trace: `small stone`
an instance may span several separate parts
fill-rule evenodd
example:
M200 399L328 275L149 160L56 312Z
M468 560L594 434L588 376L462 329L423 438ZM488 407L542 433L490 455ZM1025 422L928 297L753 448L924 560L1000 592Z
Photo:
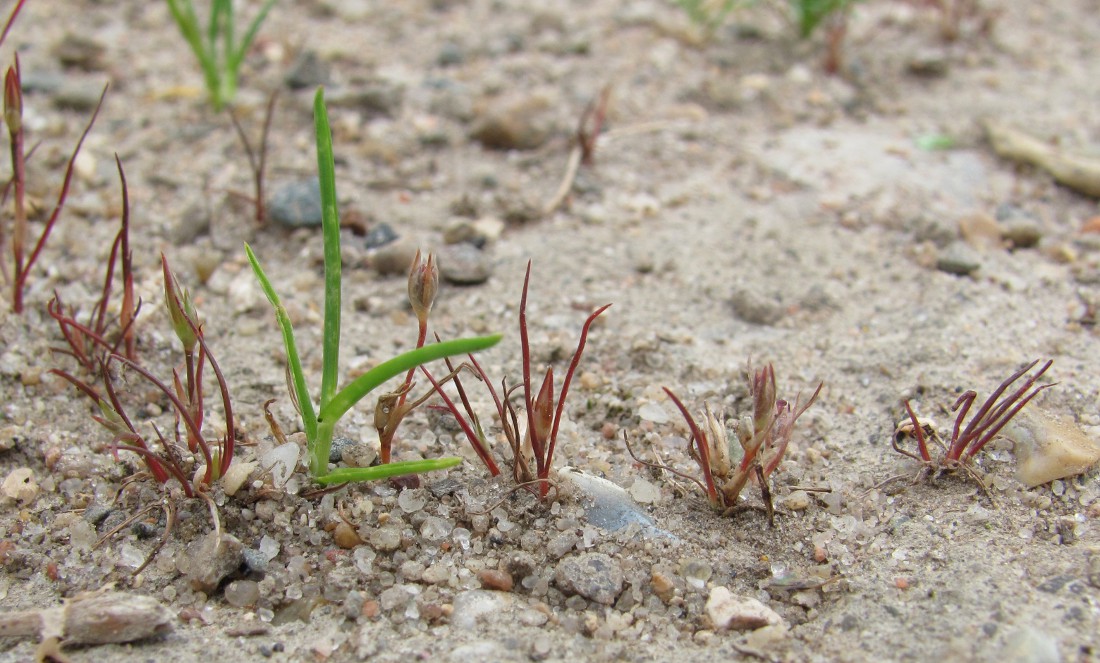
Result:
M666 604L673 598L675 591L675 585L673 580L667 575L658 571L653 571L651 577L651 586L657 596Z
M652 504L658 502L660 498L660 491L656 485L640 477L636 477L629 490L632 497L638 502L644 504Z
M1042 238L1042 231L1039 225L1032 220L1024 218L1016 218L1002 224L1002 238L1013 248L1033 248L1039 244Z
M339 463L342 459L343 450L349 447L356 446L358 442L349 438L343 437L334 437L332 440L329 453L329 463Z
M763 627L782 624L782 618L773 610L755 598L735 596L725 586L717 586L711 590L704 608L714 630L755 630Z
M475 246L471 244L457 244L447 245L441 248L437 256L439 264L440 274L447 282L458 285L475 285L483 283L488 280L492 273L492 267L486 254Z
M32 469L24 467L20 467L10 472L4 480L0 489L4 496L28 504L38 496L39 488Z
M256 605L260 598L260 592L258 582L250 580L238 580L229 583L224 590L224 595L226 600L230 605L240 608Z
M436 563L427 567L421 575L421 580L426 583L431 584L438 584L447 582L451 578L454 573L454 569L443 563Z
M785 309L780 299L765 296L749 288L739 287L732 293L730 301L735 315L746 322L759 325L773 325L781 319L784 313Z
M81 80L74 80L66 78L61 86L53 94L52 101L55 107L61 110L69 110L81 113L89 113L96 108L103 91L103 86L92 82Z
M1085 433L1072 421L1056 417L1034 408L1016 417L1003 430L1004 436L1014 441L1017 460L1017 476L1027 487L1032 487L1085 472L1100 461L1100 444Z
M307 50L298 55L292 64L284 79L289 88L296 90L317 88L315 87L328 84L330 80L330 68L328 63L321 59L317 52L312 50Z
M376 550L384 552L390 552L399 548L401 544L401 532L397 527L389 526L376 527L371 532L369 538L370 545Z
M557 101L551 96L537 93L495 100L481 109L471 131L471 137L489 149L504 150L531 150L540 147L547 141L554 129L554 120L551 112Z
M177 557L177 564L179 571L189 578L192 589L210 594L215 591L223 579L238 568L244 560L242 543L235 537L229 534L223 534L219 542L214 531L207 536L188 547L188 554Z
M434 543L443 541L448 538L454 528L454 523L451 521L442 517L430 516L423 521L420 528L420 534L427 540Z
M507 592L512 591L514 584L512 576L506 571L491 569L484 569L478 573L478 578L484 589Z
M493 217L485 217L477 220L463 219L458 219L451 223L443 232L443 240L447 244L469 243L480 249L499 238L503 231L505 225L503 220Z
M396 241L386 244L370 253L370 266L380 275L407 275L414 260L417 248L411 241L402 238Z
M937 48L923 50L913 55L907 63L907 69L910 74L925 78L941 78L947 75L949 68L949 60L944 49Z
M369 250L380 248L398 240L400 236L388 223L381 222L373 225L367 233L365 239L365 247Z
M344 107L363 112L368 115L394 117L399 116L404 97L404 85L393 81L380 78L367 81L354 89L336 90L328 97L329 107Z
M54 47L54 54L63 67L72 67L88 71L106 71L106 46L99 41L87 35L74 33L67 33Z
M322 205L319 181L315 178L288 182L277 187L269 199L267 208L269 217L276 222L289 228L308 227L316 227L322 225Z
M810 498L808 493L803 490L796 490L784 498L780 503L780 505L792 511L801 511L807 509L810 505Z
M408 489L403 491L399 494L397 502L399 507L403 511L408 514L414 513L422 510L427 502L427 498L426 491L419 489Z
M254 461L237 461L231 465L221 479L222 487L226 495L231 496L235 495L248 479L252 472L259 464Z
M681 564L680 571L680 575L684 578L688 585L696 589L701 590L705 588L707 581L711 578L713 571L711 565L704 561L699 559L688 559Z
M603 605L612 605L622 589L624 578L623 572L618 563L605 553L583 553L562 560L555 569L554 580L558 588L567 595L579 595Z
M979 270L981 266L980 260L972 248L961 242L953 242L943 249L936 258L936 268L940 271L959 276L968 276Z
M262 468L271 472L273 484L277 487L284 486L296 467L300 456L301 450L296 442L289 441L263 454L259 461Z
M353 549L363 543L355 528L345 522L341 521L333 530L333 540L336 545L344 549Z

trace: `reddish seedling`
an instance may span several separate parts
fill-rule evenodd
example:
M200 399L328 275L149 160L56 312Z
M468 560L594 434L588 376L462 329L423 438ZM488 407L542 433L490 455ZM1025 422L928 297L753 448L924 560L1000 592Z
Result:
M753 411L736 421L737 436L741 452L740 460L735 459L734 449L723 424L707 407L705 411L705 428L700 426L679 398L669 388L663 388L684 418L690 431L689 452L701 469L702 480L662 464L642 460L634 452L624 434L629 453L637 462L666 471L691 481L703 490L713 508L727 514L738 508L738 498L750 478L755 477L760 487L770 523L773 523L774 515L768 480L780 464L788 446L798 418L815 402L823 387L821 382L804 405L798 396L794 404L778 398L773 366L769 365L753 374L748 386L753 400Z
M184 351L184 373L174 368L170 383L166 383L135 361L117 353L109 354L99 365L99 389L65 371L55 369L51 372L65 379L94 402L100 413L92 418L111 433L110 449L117 459L119 451L132 452L141 458L150 476L162 486L175 482L186 498L200 497L208 503L220 538L220 526L216 507L207 494L213 483L225 475L233 459L236 434L235 422L227 383L205 340L202 327L188 291L180 286L162 255L166 302L174 330ZM149 425L152 433L142 432L128 413L120 387L119 370L133 373L169 401L174 415L174 424L170 435L166 435L154 422ZM206 410L204 376L208 366L215 376L224 414L225 428L212 440L203 431ZM169 536L174 522L174 506L171 499L137 512L126 524L158 508L165 509L168 524L164 536L146 563L150 561ZM196 472L196 464L202 464L202 472Z
M135 300L133 284L132 257L129 241L129 206L127 184L121 162L116 155L116 162L121 183L122 197L122 214L120 228L110 250L100 297L90 312L86 321L78 321L76 308L65 306L57 291L47 306L48 313L57 323L69 349L55 347L54 351L71 356L88 372L94 373L110 354L119 354L133 361L137 359L136 341L133 326L142 303ZM120 270L122 297L117 317L109 313L116 269Z
M21 314L24 307L24 293L27 280L54 226L60 217L72 182L75 161L85 140L93 126L103 103L107 89L106 85L94 111L67 163L62 186L56 203L28 255L27 248L29 223L26 202L26 162L29 154L25 151L25 130L23 120L23 99L19 61L17 55L14 64L8 68L4 79L3 106L4 120L9 132L12 175L9 185L5 188L2 202L6 202L7 193L13 193L14 211L11 229L11 249L13 260L10 277L12 292L12 310ZM0 251L5 237L0 229Z
M583 324L579 340L560 389L556 395L552 365L548 366L537 394L532 388L531 357L526 311L531 269L530 261L527 266L519 309L519 326L521 345L523 380L520 384L509 387L506 379L501 381L501 393L497 392L488 376L473 356L469 356L469 367L486 386L492 398L513 458L513 477L518 486L537 486L536 493L540 499L546 499L552 484L550 477L559 429L569 389L584 350L591 325L611 304L603 305L591 313ZM455 368L448 363L465 412L460 412L452 400L444 395L444 403L456 418L477 454L495 477L499 471L489 452L484 430L470 404ZM527 429L522 434L517 411L511 397L517 390L521 391Z
M937 473L945 470L966 469L977 479L971 468L971 461L1033 398L1054 384L1036 384L1053 363L1050 359L1018 385L1012 392L1008 391L1040 362L1036 360L1019 369L1001 383L982 404L968 422L966 418L977 399L977 393L972 390L965 391L954 403L952 411L957 412L950 438L945 443L933 427L918 418L908 400L903 403L909 418L898 426L892 439L894 451L923 463L927 471ZM944 450L941 457L935 459L929 449L929 441L933 441ZM901 443L910 438L916 441L916 452L903 448Z
M266 215L264 189L268 142L278 91L274 91L270 96L265 111L262 127L258 144L254 147L249 139L232 107L228 107L228 112L232 123L245 152L252 172L254 193L251 201L254 208L254 219L258 227L264 225L266 221Z
M579 118L574 137L572 149L568 158L564 176L551 200L542 209L543 215L549 215L565 204L571 192L581 165L590 167L594 166L597 141L606 121L611 93L611 85L605 85L597 98L591 100Z

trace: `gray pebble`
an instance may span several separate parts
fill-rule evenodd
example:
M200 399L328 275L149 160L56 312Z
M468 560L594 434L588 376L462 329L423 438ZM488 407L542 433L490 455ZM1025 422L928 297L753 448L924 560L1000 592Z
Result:
M922 50L911 57L907 64L907 70L911 75L927 78L940 78L946 76L949 70L949 59L945 50L937 48Z
M350 108L372 115L381 115L394 117L400 114L400 109L404 99L404 88L401 84L383 79L375 79L364 83L356 88L344 90L334 90L329 97L328 103L330 107L337 107Z
M327 85L330 81L330 69L329 64L320 58L316 51L308 50L303 52L295 59L285 77L286 84L292 89L311 89L321 85Z
M731 297L731 305L736 316L749 323L761 325L773 325L782 318L784 311L783 303L777 298L766 297L751 289L742 287L735 290Z
M493 102L482 109L474 121L471 137L487 148L501 150L531 150L540 147L547 141L554 129L554 119L552 113L556 100L545 94L531 94L526 96L511 98Z
M89 523L97 526L105 520L112 512L111 508L97 503L93 503L86 508L84 514L84 520Z
M266 572L269 564L269 558L260 550L248 548L244 550L242 554L244 563L250 572L258 573L262 573Z
M612 605L623 587L624 575L618 563L605 553L583 553L563 560L557 566L554 577L555 583L560 590L567 594L575 594L604 605Z
M441 277L449 283L460 285L475 285L483 283L488 280L492 272L492 267L486 254L472 244L462 243L444 246L438 253L439 268Z
M465 61L466 55L462 46L452 41L448 41L441 46L436 58L437 64L441 66L451 66L461 64Z
M1062 659L1058 646L1057 640L1048 634L1029 626L1025 626L1016 630L1008 636L1003 650L997 659L1003 663L1061 663Z
M88 71L104 71L106 67L105 55L107 50L105 45L91 37L82 34L68 33L54 47L54 54L63 67L73 67Z
M319 181L315 178L282 184L274 191L268 202L268 213L270 218L280 224L291 228L320 226L322 222L322 205Z
M1002 237L1014 248L1032 248L1038 245L1042 238L1042 231L1038 224L1032 220L1024 218L1016 218L1003 223Z
M397 527L389 526L382 526L372 530L369 539L370 545L376 550L386 552L390 552L400 547L401 541L401 531Z
M177 559L177 565L182 573L188 577L192 589L210 594L217 588L223 579L238 568L244 560L244 547L237 538L229 534L223 534L219 542L212 531L209 535L189 546L186 554Z
M329 463L336 463L341 461L344 449L357 445L358 441L343 437L333 437L329 454Z
M65 79L62 85L55 91L52 99L53 103L58 109L75 111L83 113L90 113L97 105L103 91L103 86L94 82L70 79Z
M388 224L383 222L373 225L367 233L365 240L365 246L368 250L382 247L398 240L400 235Z
M941 271L960 276L969 276L981 268L980 260L976 252L967 245L961 242L954 242L942 250L939 254L936 261L936 268Z
M416 253L417 247L410 241L400 239L385 245L371 252L369 261L372 268L380 275L407 275L409 271Z

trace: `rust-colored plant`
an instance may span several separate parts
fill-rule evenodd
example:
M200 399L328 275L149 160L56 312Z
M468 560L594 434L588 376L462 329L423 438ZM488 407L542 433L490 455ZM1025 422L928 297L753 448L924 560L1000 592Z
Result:
M506 379L501 381L502 398L481 366L472 355L468 356L470 368L486 386L492 398L513 458L513 477L518 485L536 486L539 498L546 498L551 484L550 475L561 421L570 385L583 353L591 325L611 304L603 305L591 313L583 324L579 340L560 389L556 394L552 366L548 366L537 394L532 388L531 357L526 313L531 267L530 261L527 266L519 309L519 319L523 380L520 384L509 387ZM455 367L447 362L465 413L440 389L441 395L448 410L452 412L479 457L495 477L500 472L488 449L489 445L484 430L470 403ZM521 393L526 419L526 430L521 433L519 418L511 397L519 389ZM438 382L428 375L434 386Z
M923 463L927 468L936 472L969 467L970 461L1036 396L1045 389L1052 387L1054 383L1036 384L1053 363L1050 359L1027 378L1011 393L1006 392L1038 364L1038 359L1024 366L1002 381L967 422L966 418L977 398L977 393L970 389L957 398L951 410L957 412L950 439L945 442L932 427L918 418L908 400L902 402L910 419L898 427L892 439L894 451ZM936 442L943 450L942 458L934 459L929 449L928 440ZM916 453L901 447L902 443L911 437L916 441Z
M664 465L645 461L636 456L627 441L628 450L637 462L669 472L693 482L705 492L712 507L723 512L729 512L737 507L738 497L751 477L755 477L760 486L769 521L773 522L773 511L768 480L780 464L788 446L797 420L816 400L824 386L821 382L809 399L802 405L800 395L793 404L778 397L773 366L769 365L752 374L749 389L753 402L753 413L741 416L736 422L736 432L741 454L737 454L723 424L711 411L708 405L705 409L705 428L700 426L676 394L666 387L664 390L682 414L691 432L689 452L701 469L702 480Z
M57 291L47 306L48 313L57 323L69 349L55 347L54 351L71 356L90 373L95 373L111 354L119 354L133 361L137 359L136 340L133 326L141 306L141 302L135 300L133 284L132 257L129 241L129 206L127 184L121 162L116 155L116 161L122 188L122 213L120 229L114 240L107 262L101 295L84 322L78 321L75 307L66 307ZM122 298L117 317L110 314L112 292L116 268L121 272Z

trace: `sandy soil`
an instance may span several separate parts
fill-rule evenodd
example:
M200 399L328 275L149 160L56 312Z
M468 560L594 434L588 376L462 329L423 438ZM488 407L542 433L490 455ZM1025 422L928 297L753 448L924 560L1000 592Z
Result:
M342 0L279 4L246 64L238 106L247 129L257 131L268 92L281 87L270 145L269 191L314 173L310 88L287 90L283 79L306 51L326 64L344 217L391 225L402 240L377 252L346 231L344 356L349 375L412 345L417 325L405 299L405 276L379 274L383 256L418 246L437 249L462 215L507 220L482 249L492 275L482 285L442 287L431 324L445 337L502 330L506 339L481 357L490 375L520 377L516 313L525 264L534 261L529 314L535 362L563 370L587 310L613 302L591 333L555 459L630 489L662 532L597 529L573 490L543 504L489 476L443 418L418 410L401 429L398 458L464 454L462 468L422 478L425 488L402 491L388 484L351 486L327 498L309 498L305 467L286 490L257 482L231 498L216 492L223 525L252 555L210 592L197 591L185 571L212 527L204 504L184 501L170 541L143 573L131 575L164 530L156 514L97 548L87 511L106 506L110 523L162 498L152 482L115 497L137 461L114 462L88 405L46 370L72 365L47 350L61 342L44 306L54 288L70 302L90 306L118 219L119 197L112 155L119 153L130 181L138 291L147 303L137 327L143 363L165 376L177 360L160 294L159 252L165 252L195 293L212 346L226 371L249 458L269 445L261 404L271 397L282 425L294 429L274 319L244 260L242 241L252 242L287 301L313 382L319 381L322 274L319 230L256 226L238 193L251 191L249 167L227 117L214 114L202 99L202 78L163 3L30 2L4 47L3 63L18 49L25 74L45 89L27 94L27 121L42 146L31 175L51 185L89 113L58 108L111 82L106 104L86 146L69 204L31 282L26 315L1 314L2 476L29 467L40 489L30 502L3 499L0 610L46 607L105 583L159 599L177 619L174 633L145 643L69 650L73 660L380 660L666 659L1086 661L1100 652L1100 487L1094 474L1027 489L1017 480L1011 443L996 440L979 459L994 501L964 475L911 484L920 468L889 448L903 398L948 429L951 403L967 388L984 396L1020 365L1050 357L1049 388L1029 407L1075 420L1088 433L1100 427L1100 364L1093 325L1100 294L1099 243L1082 229L1097 213L1095 201L1058 186L1046 174L999 160L982 138L981 120L1000 118L1058 145L1089 152L1100 142L1095 116L1098 6L1087 0L1040 8L1024 3L982 2L992 33L968 21L955 43L944 42L936 14L904 2L865 2L852 17L842 77L821 72L822 36L800 44L770 5L738 12L710 40L697 44L682 12L661 2L507 3L481 1L386 3ZM641 451L688 472L687 431L661 387L673 388L693 411L746 412L745 370L773 361L782 395L808 394L823 380L822 396L804 416L772 488L778 507L774 529L756 508L723 518L696 489L633 464L621 441L625 431ZM613 90L607 128L565 209L523 222L519 217L549 200L563 175L576 118L606 84ZM715 629L705 603L721 587L767 604L783 624L745 633ZM513 151L488 149L470 136L495 108L510 106L538 147ZM607 604L569 589L570 564L602 554L623 578ZM349 416L341 434L375 445L371 402ZM63 67L58 47L79 32L103 48L78 50L80 66ZM351 550L333 542L340 509L366 541ZM482 590L486 570L504 570L516 583L511 592ZM28 660L35 643L11 638L0 659ZM1039 235L1035 248L1007 247L1001 232ZM950 136L952 149L922 149L923 138ZM167 404L154 401L139 413L153 419ZM474 398L488 422L488 396Z

